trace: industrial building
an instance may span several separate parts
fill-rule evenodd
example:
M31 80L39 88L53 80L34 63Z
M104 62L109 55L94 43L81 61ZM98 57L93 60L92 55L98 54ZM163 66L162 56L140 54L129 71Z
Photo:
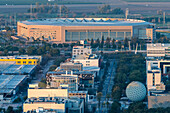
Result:
M155 25L151 23L143 21L144 20L123 19L113 18L56 18L54 19L36 19L32 20L20 21L17 24L17 28L18 36L20 36L27 39L27 38L31 39L30 38L34 37L34 39L47 40L50 42L61 43L71 42L88 39L92 39L93 38L94 40L98 39L102 40L102 37L104 37L106 41L106 38L109 37L112 39L119 40L123 40L126 38L130 39L133 37L137 37L140 39L148 40L150 41L154 39L155 39Z
M4 62L4 64L11 62L11 63L15 63L17 65L36 65L40 64L41 60L42 60L41 56L31 56L25 55L22 55L18 56L0 56L0 62Z
M17 93L18 93L20 84L24 83L26 79L26 75L0 75L0 103L12 103L14 100Z

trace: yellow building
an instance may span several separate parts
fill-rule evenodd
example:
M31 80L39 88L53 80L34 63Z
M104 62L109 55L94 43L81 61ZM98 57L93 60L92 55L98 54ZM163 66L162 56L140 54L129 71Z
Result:
M67 42L71 42L80 40L91 39L93 38L94 40L98 39L102 40L101 39L103 35L106 41L107 36L113 39L118 40L123 40L126 38L131 39L131 37L138 37L139 39L152 40L155 38L155 25L151 23L140 20L127 19L127 20L123 19L107 18L59 18L57 19L41 19L33 20L21 21L17 23L17 26L18 36L31 39L30 38L34 37L34 39L47 40L51 42L62 43Z
M40 64L41 60L41 56L34 56L22 55L20 56L1 56L0 58L0 62L13 62L17 65L36 65Z

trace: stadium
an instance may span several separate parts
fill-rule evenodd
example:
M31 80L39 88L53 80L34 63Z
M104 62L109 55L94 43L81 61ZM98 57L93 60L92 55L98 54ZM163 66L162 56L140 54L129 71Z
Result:
M140 39L142 39L152 41L155 37L155 24L143 21L143 20L124 19L106 18L56 18L54 19L37 19L33 20L19 21L17 25L18 36L28 39L32 39L30 38L34 37L34 39L46 40L50 42L59 43L63 43L72 42L80 40L91 39L93 38L95 40L99 38L101 40L102 36L106 39L108 36L112 39L119 40L123 40L126 38L130 39L136 37Z

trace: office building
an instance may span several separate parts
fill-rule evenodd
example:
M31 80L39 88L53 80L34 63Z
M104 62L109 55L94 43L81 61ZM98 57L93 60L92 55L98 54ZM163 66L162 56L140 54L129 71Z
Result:
M168 44L158 43L154 43L156 44L147 44L147 57L163 57L170 56L170 44L166 43Z
M63 71L82 71L83 69L83 64L79 63L67 62L65 63L61 63L60 65L60 69L58 70Z
M92 50L90 46L85 46L87 47L83 46L73 46L72 55L73 59L74 58L78 55L85 55L92 54Z
M68 99L68 90L69 89L60 87L58 88L46 88L30 87L28 90L28 97L26 101L24 102L23 107L23 111L24 113L33 112L40 112L45 113L49 112L60 113L84 113L84 100L76 97L69 97Z
M46 77L47 79L47 84L50 84L49 87L53 87L56 88L63 84L67 84L69 88L68 87L69 91L74 91L78 90L78 75L72 73L70 74L66 73L68 72L61 74L54 74L56 73L49 74L49 72L48 72Z
M83 89L94 88L94 83L96 75L97 74L93 72L83 71L76 71L71 74L71 72L67 72L67 76L68 75L73 74L73 75L77 75L78 77L78 89ZM67 78L61 75L65 75L66 73L66 72L63 71L62 73L62 71L58 72L52 71L54 72L48 72L46 75L47 80L50 84L50 82L55 83L50 85L54 86L53 85L56 87L58 87L61 83L66 84L67 84L70 82L66 83L68 82L63 83L63 81L60 81L64 79L62 78L66 79ZM72 84L76 84L75 82ZM55 79L56 77L57 81ZM71 91L70 89L69 91ZM72 91L74 91L73 89ZM61 80L60 78L61 77Z
M21 84L26 82L26 76L24 75L0 75L0 101L1 105L3 103L12 103L14 100L17 93L18 95L19 89L19 88Z
M72 59L74 63L82 63L83 65L83 67L88 66L94 66L99 67L100 65L100 60L99 56L98 56L95 54L92 54L88 55L79 55L75 58Z
M141 20L127 19L107 18L56 18L54 19L36 19L32 20L20 21L17 24L17 35L27 39L27 37L31 38L34 37L34 39L47 40L50 42L61 43L71 42L76 41L88 39L92 39L93 38L95 40L99 38L101 40L103 35L106 41L107 36L113 39L118 40L123 40L126 38L131 39L131 37L139 37L139 39L150 40L156 39L155 38L155 25L151 23Z

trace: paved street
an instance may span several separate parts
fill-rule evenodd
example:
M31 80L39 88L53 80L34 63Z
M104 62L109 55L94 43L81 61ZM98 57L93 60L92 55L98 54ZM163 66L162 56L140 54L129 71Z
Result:
M106 102L105 103L107 102L107 98L106 97L108 93L111 97L112 89L112 88L114 84L114 82L113 82L115 74L116 66L117 65L115 59L112 59L110 63L110 65L108 69L108 74L106 75L106 79L105 79L103 88L102 92L103 96L101 100L101 111L102 113L106 113L107 111L107 109L106 104L104 108L102 105L102 103ZM108 99L111 100L111 99L112 98Z

